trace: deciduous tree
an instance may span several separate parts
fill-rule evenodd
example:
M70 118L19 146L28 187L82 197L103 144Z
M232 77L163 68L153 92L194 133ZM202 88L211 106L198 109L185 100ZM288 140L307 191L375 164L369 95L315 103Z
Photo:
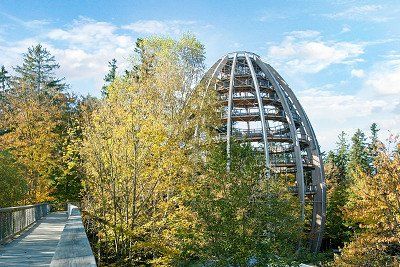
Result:
M191 257L191 247L195 246L196 216L188 205L198 166L194 137L195 123L200 120L201 111L192 96L196 93L193 84L200 76L203 67L204 49L195 38L188 35L177 41L169 38L154 37L143 40L141 45L152 54L154 72L149 73L142 70L148 66L147 57L143 57L136 67L140 77L127 76L123 78L117 78L108 88L108 95L93 113L84 130L83 154L87 176L84 182L85 198L85 207L90 222L96 232L97 244L96 252L100 261L112 261L131 265L152 264L159 266L174 265ZM186 68L192 68L189 73ZM112 258L107 259L105 254Z
M346 206L346 219L358 224L359 229L352 241L345 246L340 256L335 259L334 266L398 266L400 259L400 169L400 154L396 152L392 153L384 147L381 147L376 158L374 163L377 168L377 174L360 171L354 184L351 188L352 193L350 201Z
M208 156L205 174L198 178L197 197L194 203L195 209L199 216L203 231L201 238L204 240L198 252L204 264L209 264L213 266L248 266L252 264L259 266L281 266L295 264L299 242L302 237L302 223L300 219L300 210L297 197L288 191L288 185L277 177L267 179L265 175L264 161L261 154L256 152L250 144L239 144L232 141L231 148L231 166L230 171L226 173L226 145L222 144L211 150Z
M0 137L0 149L9 151L26 169L25 178L28 185L28 194L24 197L27 202L39 202L51 199L50 195L54 192L53 181L60 172L60 160L63 148L63 139L67 132L72 104L75 100L63 91L67 87L55 75L55 71L59 66L51 54L39 44L28 49L28 53L24 54L22 65L15 68L17 74L1 102L0 127L5 132Z

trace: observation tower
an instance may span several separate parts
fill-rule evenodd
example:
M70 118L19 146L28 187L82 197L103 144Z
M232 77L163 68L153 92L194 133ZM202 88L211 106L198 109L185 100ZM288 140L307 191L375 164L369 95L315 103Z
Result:
M301 218L308 226L309 241L310 249L316 252L320 248L325 221L326 211L326 190L322 158L315 134L307 115L292 90L276 70L268 64L262 61L259 55L243 51L227 54L218 60L208 71L205 75L206 90L216 90L221 104L221 130L219 134L221 139L227 141L228 171L230 163L230 139L234 138L239 141L251 142L255 149L264 155L268 179L275 177L288 180L289 189L299 196Z

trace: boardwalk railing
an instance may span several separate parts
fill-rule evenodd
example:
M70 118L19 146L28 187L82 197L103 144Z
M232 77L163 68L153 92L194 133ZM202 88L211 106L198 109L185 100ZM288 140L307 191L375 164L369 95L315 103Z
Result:
M79 266L95 267L96 265L95 257L94 256L82 222L81 214L78 207L74 205L68 204L68 220L62 234L56 250L51 262L50 267Z
M46 203L42 203L44 204L39 204L23 206L14 207L0 208L0 243L3 243L28 227L44 216L48 214L50 210L50 205Z

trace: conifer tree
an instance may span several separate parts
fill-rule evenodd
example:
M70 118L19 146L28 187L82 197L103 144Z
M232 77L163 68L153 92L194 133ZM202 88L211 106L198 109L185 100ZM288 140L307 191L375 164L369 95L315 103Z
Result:
M63 91L67 86L62 82L65 78L56 78L55 72L60 66L56 61L54 56L51 55L49 51L40 44L38 44L29 48L28 47L28 52L23 55L23 60L22 65L16 67L15 71L17 75L16 79L17 83L21 83L23 80L23 83L31 88L31 90L35 90L38 92L43 92L47 94L53 95L57 92Z
M302 232L302 223L300 219L300 211L296 196L290 193L286 184L283 180L272 178L268 182L265 178L262 156L256 153L250 144L241 144L237 142L231 142L232 165L229 173L226 172L226 144L220 144L209 152L207 161L206 174L199 177L197 183L197 196L194 202L195 210L198 215L203 231L201 236L204 240L197 253L200 255L204 265L211 261L215 262L215 266L249 266L250 261L254 261L254 266L295 266L296 252Z
M0 69L0 93L5 91L8 87L9 89L9 84L11 76L8 75L8 71L6 70L4 64Z
M349 155L349 146L346 134L343 131L338 137L337 147L334 151L330 151L325 162L326 181L328 190L327 191L328 200L327 209L327 218L325 234L325 239L328 244L328 246L335 249L343 245L351 237L351 232L344 219L343 209L347 202L348 194L347 189L350 183L348 171Z
M347 166L349 161L349 146L346 133L342 131L340 135L338 136L337 149L336 155L334 158L334 163L337 168L338 173L337 176L337 180L339 183L342 182L346 182L348 178L347 170Z
M375 173L376 173L376 168L374 164L374 160L375 158L378 154L378 150L380 145L380 141L378 139L378 133L380 129L379 129L377 124L375 123L373 123L370 128L370 134L371 132L370 138L370 142L368 145L368 163L372 172Z
M103 97L107 97L108 95L108 86L115 80L116 76L117 62L115 58L108 62L109 72L105 75L104 79L105 83L102 88L102 92L101 92Z
M362 171L366 173L372 172L371 171L368 156L368 148L367 139L364 133L358 128L351 140L352 142L351 148L349 152L349 163L348 167L349 169L349 173L353 180L356 175L355 173L358 171Z

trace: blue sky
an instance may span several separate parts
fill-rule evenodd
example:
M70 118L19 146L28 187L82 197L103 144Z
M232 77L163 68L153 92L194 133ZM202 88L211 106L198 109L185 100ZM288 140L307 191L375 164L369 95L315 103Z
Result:
M352 133L357 127L367 131L370 124L375 121L380 125L382 140L400 131L400 1L223 1L33 1L10 1L0 0L0 65L4 64L8 69L20 63L21 55L30 46L39 42L47 47L60 63L59 75L64 77L76 94L85 94L99 95L103 77L107 71L107 60L117 58L121 70L128 65L136 38L156 34L177 37L188 31L193 32L205 46L207 57L206 62L208 67L225 53L237 50L246 50L258 54L280 72L300 99L315 129L323 150L332 149L340 130Z

